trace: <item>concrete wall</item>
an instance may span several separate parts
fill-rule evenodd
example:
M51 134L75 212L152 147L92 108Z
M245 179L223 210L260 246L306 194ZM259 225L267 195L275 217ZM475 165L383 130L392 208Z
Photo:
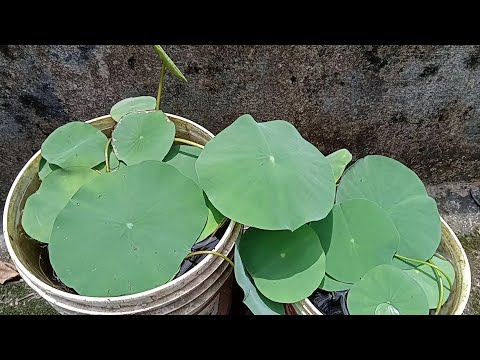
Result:
M348 148L356 158L373 153L391 156L413 168L427 184L480 180L480 46L165 46L167 51L190 81L186 85L169 75L166 80L163 110L189 118L217 133L244 113L250 113L259 121L282 119L292 122L304 136L326 154L342 147ZM142 95L155 96L159 74L159 61L150 46L89 46L0 46L0 204L4 202L8 190L19 170L52 131L64 123L75 120L85 120L108 113L113 104L126 97Z

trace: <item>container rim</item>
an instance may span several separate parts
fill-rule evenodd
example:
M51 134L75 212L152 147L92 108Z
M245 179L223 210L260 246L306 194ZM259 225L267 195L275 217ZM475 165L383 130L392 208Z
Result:
M6 245L10 256L21 274L28 274L29 279L36 287L41 288L43 293L46 289L51 293L69 300L78 301L83 301L99 303L112 303L138 299L153 295L160 291L166 290L173 287L187 277L192 270L199 270L206 267L208 262L212 259L214 255L209 254L194 267L179 277L167 283L149 290L129 295L125 295L113 297L102 297L84 296L70 293L60 290L49 285L38 278L25 267L17 256L13 249L8 231L8 210L14 190L27 169L30 165L40 154L42 150L38 150L26 163L17 175L11 186L5 202L3 217L3 231ZM172 118L191 124L204 132L213 138L213 134L202 126L190 120L180 116L168 113L165 113L166 116ZM231 220L224 234L213 251L217 251L220 246L224 244L231 234L236 224L233 220ZM84 122L87 123L109 119L111 115L105 115Z

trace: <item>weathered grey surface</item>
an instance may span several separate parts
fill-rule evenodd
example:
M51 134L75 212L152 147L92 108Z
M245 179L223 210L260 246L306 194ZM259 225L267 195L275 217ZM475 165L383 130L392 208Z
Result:
M327 153L346 146L357 158L369 153L378 153L395 157L414 169L428 183L467 181L480 177L480 47L472 46L165 46L190 82L186 85L169 75L166 80L164 110L187 117L204 125L216 133L244 113L250 113L258 120L286 119L296 124L303 136ZM151 47L147 46L0 46L0 203L5 200L7 190L22 165L39 147L48 134L60 125L73 120L85 120L107 113L114 102L129 96L155 94L159 75L159 61Z
M443 183L443 184L427 186L427 191L437 202L440 214L457 235L468 235L480 231L480 207L473 198L470 191L480 190L480 183Z

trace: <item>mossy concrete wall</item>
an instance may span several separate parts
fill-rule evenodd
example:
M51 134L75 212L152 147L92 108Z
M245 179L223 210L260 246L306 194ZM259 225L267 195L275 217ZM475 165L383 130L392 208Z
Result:
M259 121L284 119L293 123L305 138L327 153L342 147L348 148L356 158L373 153L391 156L411 167L429 184L463 181L469 182L480 178L480 46L165 46L168 52L189 80L186 85L169 75L166 80L163 110L192 119L217 133L242 114L250 113ZM151 46L0 46L0 205L4 202L8 189L22 166L55 128L69 121L84 120L106 114L114 103L126 97L141 95L155 95L159 74L159 61Z

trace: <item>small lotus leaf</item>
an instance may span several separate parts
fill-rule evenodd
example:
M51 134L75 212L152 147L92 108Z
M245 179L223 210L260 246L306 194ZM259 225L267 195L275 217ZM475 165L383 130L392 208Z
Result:
M162 111L150 111L146 112L135 112L125 115L118 123L112 134L112 145L116 154L118 159L124 162L128 165L136 164L148 160L153 160L162 161L165 156L169 151L175 136L175 125L166 116Z
M166 283L174 276L184 258L189 252L204 227L207 217L207 210L201 189L195 183L172 166L158 161L145 161L139 164L123 167L114 172L103 174L81 188L68 203L58 216L55 222L49 247L50 259L55 272L66 285L76 290L79 294L89 296L117 296L131 294L151 289Z
M274 230L288 229L293 231L309 221L320 220L327 215L333 204L335 193L335 183L332 170L328 161L319 150L302 138L292 124L279 120L262 123L258 123L249 115L243 115L207 143L195 164L200 184L215 207L228 218L243 224L261 229Z
M234 270L236 282L242 289L244 293L244 297L243 301L254 315L284 315L285 313L283 304L274 302L265 297L257 290L250 277L246 272L239 253L238 248L239 241L237 241L234 252L234 261L235 265Z
M346 149L340 149L331 154L326 157L330 164L334 173L335 181L338 181L341 177L346 167L352 159L352 154Z
M58 128L51 133L43 143L41 148L42 156L48 163L64 168L81 167L91 168L104 161L104 152L107 141L107 137L102 132L91 125L83 122L70 122Z
M139 111L154 110L156 106L156 98L149 96L140 96L138 97L126 98L117 103L111 108L110 113L111 117L117 122L125 115L129 113Z
M381 264L391 264L394 255L398 247L399 236L393 223L383 209L371 201L363 199L354 199L335 205L329 215L323 220L311 223L311 227L315 230L326 253L327 263L327 273L336 280L347 283L355 283L367 272L374 267Z
M428 301L425 293L420 285L403 271L392 265L387 265L383 264L376 267L367 272L362 279L353 285L348 294L347 299L347 306L351 315L385 315L389 314L412 315L428 315L429 311Z
M325 274L325 255L320 242L316 234L307 224L292 232L287 230L279 231L267 231L254 228L250 228L245 232L239 245L239 252L245 267L252 277L257 288L264 296L273 301L280 303L293 303L306 298L312 294L314 290L318 288Z
M22 225L26 233L32 238L45 243L49 242L54 222L57 216L64 207L79 188L99 175L93 170L85 168L77 168L69 170L59 169L55 170L45 177L36 193L32 194L26 201L22 217Z

